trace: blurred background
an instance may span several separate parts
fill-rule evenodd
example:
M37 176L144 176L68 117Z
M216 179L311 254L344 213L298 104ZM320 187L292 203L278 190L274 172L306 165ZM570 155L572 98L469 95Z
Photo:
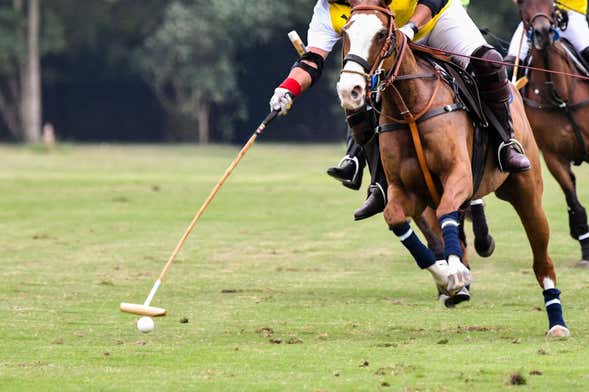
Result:
M248 137L268 110L268 100L276 84L282 81L297 56L287 37L288 31L296 29L306 42L307 27L316 0L279 1L268 0L0 0L0 142L40 142L43 128L49 133L53 130L58 140L77 142L155 142L240 143ZM285 131L267 133L265 140L308 142L319 141L342 141L346 132L335 91L335 82L340 61L338 46L327 65L329 69L317 86L298 99L284 126ZM512 1L472 0L469 11L480 26L507 40L517 25L518 17Z

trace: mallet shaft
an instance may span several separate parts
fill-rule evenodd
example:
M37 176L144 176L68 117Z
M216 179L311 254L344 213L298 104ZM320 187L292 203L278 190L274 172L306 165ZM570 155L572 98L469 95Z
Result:
M273 111L263 121L226 170L224 174L212 190L185 231L180 240L177 244L155 283L145 301L144 306L149 306L168 271L194 227L219 190L261 133L262 133L269 123L277 117L279 111Z

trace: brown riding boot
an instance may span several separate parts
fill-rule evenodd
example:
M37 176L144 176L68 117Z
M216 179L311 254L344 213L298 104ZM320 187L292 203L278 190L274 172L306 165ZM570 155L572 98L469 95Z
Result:
M531 165L529 160L524 153L523 148L519 142L513 138L514 136L513 125L508 102L488 102L489 107L505 130L509 132L511 137L510 139L501 141L498 148L498 161L500 170L504 172L517 173L528 171Z
M514 139L513 123L510 110L511 92L510 84L507 75L506 67L502 65L503 58L493 47L483 46L473 52L474 57L469 66L475 75L479 83L481 97L486 103L491 115L495 117L497 121L490 121L492 128L496 129L495 139L499 147L497 154L500 171L515 173L524 172L530 169L530 163L524 152L520 143Z

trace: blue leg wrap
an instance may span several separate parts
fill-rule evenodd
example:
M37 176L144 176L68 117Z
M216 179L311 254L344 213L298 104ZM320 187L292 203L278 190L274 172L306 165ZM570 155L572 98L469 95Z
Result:
M396 226L389 226L390 230L394 232L399 238L403 244L409 251L420 268L425 269L436 263L436 259L431 250L424 245L413 231L409 223L405 221L403 224Z
M549 320L549 329L556 325L560 325L566 327L566 325L562 315L562 307L560 301L560 290L555 288L551 289L543 290L544 299Z
M458 211L456 211L445 215L440 218L439 221L441 225L445 246L445 254L446 260L451 255L455 255L463 259L463 254L459 239L459 226L461 218L461 213Z

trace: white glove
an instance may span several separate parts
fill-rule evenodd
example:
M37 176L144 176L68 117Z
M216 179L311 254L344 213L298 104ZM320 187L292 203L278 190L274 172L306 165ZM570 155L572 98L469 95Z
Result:
M399 29L403 34L407 36L407 38L411 41L413 40L415 35L414 24L410 22L406 24L400 28Z
M279 111L279 115L286 115L292 106L293 102L293 96L291 92L287 89L280 87L276 88L272 97L270 101L270 107L272 111Z

